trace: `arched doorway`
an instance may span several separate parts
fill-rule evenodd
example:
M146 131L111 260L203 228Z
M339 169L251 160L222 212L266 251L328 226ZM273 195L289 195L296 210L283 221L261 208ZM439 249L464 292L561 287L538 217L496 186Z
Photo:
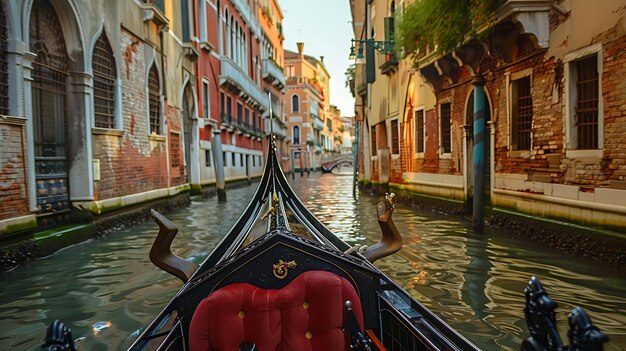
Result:
M69 163L67 155L67 126L66 89L68 78L68 57L62 29L56 12L48 0L38 0L33 5L30 17L30 50L37 55L33 64L32 79L32 111L34 135L36 191L37 205L41 214L63 211L69 208Z
M185 87L183 94L183 130L184 146L185 168L185 175L187 184L191 182L192 167L191 163L192 161L191 152L193 140L193 133L194 101L194 95L190 84L188 83Z
M473 89L466 103L466 119L465 123L469 126L469 132L467 136L466 147L467 162L466 167L467 172L466 176L468 189L468 197L466 200L466 209L471 210L473 194L474 194L473 183L474 175L473 164L474 152L473 148L474 144L473 139L474 107L474 91ZM491 180L491 142L489 126L489 122L491 118L492 105L487 92L485 89L485 130L484 181L484 188L483 188L485 204L490 204Z

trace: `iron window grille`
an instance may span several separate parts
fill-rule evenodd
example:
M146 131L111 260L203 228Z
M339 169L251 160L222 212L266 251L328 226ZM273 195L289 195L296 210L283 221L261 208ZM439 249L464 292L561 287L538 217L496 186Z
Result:
M377 140L376 139L376 126L372 126L371 129L370 139L371 149L371 156L376 156L377 154L376 144Z
M399 138L398 120L392 120L391 123L391 128L392 148L392 154L396 154L396 155L400 153Z
M598 102L599 78L597 68L597 55L593 55L576 62L576 103L575 107L576 121L577 149L598 149Z
M155 66L153 65L150 71L149 76L149 105L150 127L150 133L159 134L161 130L160 111L160 107L159 80L157 71Z
M415 111L415 131L416 153L424 153L424 110Z
M109 43L105 32L103 32L98 39L95 46L93 55L94 93L95 127L102 128L115 128L115 81L117 76L114 57L112 49Z
M441 145L443 153L451 153L451 103L445 103L445 104L441 104L440 108L440 112L441 118L440 116L441 126Z
M533 115L533 104L531 92L531 80L529 75L513 82L513 113L512 115L513 119L512 123L513 127L513 139L512 148L518 150L531 150L531 144L532 123Z

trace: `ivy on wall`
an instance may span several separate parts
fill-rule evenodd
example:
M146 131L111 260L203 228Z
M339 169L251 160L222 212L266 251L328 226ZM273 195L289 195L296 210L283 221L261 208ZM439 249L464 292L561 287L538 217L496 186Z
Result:
M403 14L398 19L396 38L396 45L398 49L402 48L415 58L428 51L436 51L440 53L447 53L471 37L477 37L479 29L489 24L494 10L506 0L417 0L405 8Z

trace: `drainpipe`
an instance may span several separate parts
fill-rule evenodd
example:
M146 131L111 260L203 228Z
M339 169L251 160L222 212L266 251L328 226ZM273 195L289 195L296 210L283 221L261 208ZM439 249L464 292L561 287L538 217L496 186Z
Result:
M215 166L216 180L216 185L218 200L218 202L226 202L225 181L222 150L221 135L221 131L217 128L213 128L212 148L213 156Z
M475 87L474 92L474 109L473 132L473 138L474 144L473 149L474 155L473 159L474 179L473 210L473 227L475 231L482 233L484 224L484 175L485 153L485 94L484 90L485 80L481 75L473 78L472 83Z

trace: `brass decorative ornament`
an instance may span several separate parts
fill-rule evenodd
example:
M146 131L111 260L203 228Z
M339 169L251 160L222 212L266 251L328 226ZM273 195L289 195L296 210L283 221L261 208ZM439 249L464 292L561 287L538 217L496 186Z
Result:
M286 278L288 274L288 269L297 266L296 262L292 260L293 261L286 262L281 259L279 259L278 263L273 265L273 274L277 279L281 279L281 280Z

